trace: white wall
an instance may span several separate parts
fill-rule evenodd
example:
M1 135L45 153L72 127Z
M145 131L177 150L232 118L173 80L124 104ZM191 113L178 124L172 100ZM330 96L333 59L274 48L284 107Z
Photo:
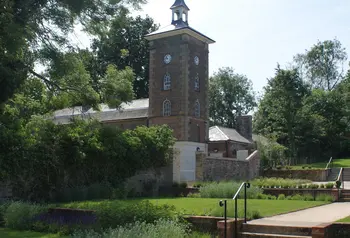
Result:
M195 181L196 156L197 147L199 150L207 153L208 149L208 148L207 144L202 143L190 142L186 142L182 141L180 142L176 142L174 148L177 152L178 153L175 157L176 157L176 163L174 160L173 176L173 180L179 182L184 182Z

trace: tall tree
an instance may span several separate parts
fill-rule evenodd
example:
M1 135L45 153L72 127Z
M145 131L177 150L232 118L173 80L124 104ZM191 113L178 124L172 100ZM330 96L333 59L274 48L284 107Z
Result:
M330 40L319 42L313 46L310 50L306 50L305 54L299 54L294 57L294 62L298 65L301 75L311 84L313 88L318 88L330 91L336 87L338 83L342 81L344 77L344 64L347 59L347 55L345 50L342 46L341 42L336 39Z
M73 29L78 21L83 25L85 30L89 30L91 25L102 24L107 21L114 15L127 12L132 4L135 8L146 1L144 0L123 0L119 1L99 0L77 0L73 1L61 0L4 0L0 2L0 103L2 103L12 96L14 92L27 77L29 75L34 75L42 80L53 88L60 89L51 79L39 73L34 70L34 65L39 62L44 65L47 58L55 58L57 53L74 47L67 36Z
M228 67L224 68L220 68L209 81L209 106L210 118L211 124L215 125L219 125L231 128L236 128L236 117L240 115L249 113L256 105L255 94L252 88L252 82L244 75L239 74L235 73L233 69Z
M253 127L255 132L267 136L271 136L277 139L277 142L288 147L291 158L297 158L297 152L296 143L299 124L298 112L302 106L303 97L309 94L309 90L300 77L296 70L283 70L278 66L275 77L269 80L267 85L264 89L265 93L259 104L258 110L254 116L254 123Z
M116 65L118 69L123 69L127 66L131 67L134 71L136 79L133 86L136 98L148 98L149 66L149 52L148 43L144 36L158 29L158 26L154 24L153 19L149 17L143 18L139 16L135 18L121 14L102 27L91 30L96 37L93 42L92 45L93 50L97 57L97 61L92 69L96 70L95 74L97 77L93 80L96 81L99 77L103 77L107 67L110 63Z

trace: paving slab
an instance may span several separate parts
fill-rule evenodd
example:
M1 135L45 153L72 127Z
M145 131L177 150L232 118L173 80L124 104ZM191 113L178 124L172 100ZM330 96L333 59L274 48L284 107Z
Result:
M309 227L318 225L324 223L331 223L348 216L350 216L350 202L342 203L334 203L307 209L282 215L280 215L259 219L248 222L250 224L273 225L305 227Z

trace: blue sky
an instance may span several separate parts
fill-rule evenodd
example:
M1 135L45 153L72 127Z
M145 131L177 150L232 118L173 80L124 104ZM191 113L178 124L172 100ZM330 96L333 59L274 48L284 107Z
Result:
M210 72L211 76L219 67L233 67L237 73L244 74L253 81L254 91L261 91L268 78L273 77L277 62L284 66L290 62L295 54L304 52L319 40L330 40L336 38L340 40L350 56L350 0L344 0L185 0L190 9L189 16L189 25L217 42L210 46ZM171 12L169 8L175 0L149 0L141 12L134 12L133 15L148 15L163 27L169 25L171 20Z

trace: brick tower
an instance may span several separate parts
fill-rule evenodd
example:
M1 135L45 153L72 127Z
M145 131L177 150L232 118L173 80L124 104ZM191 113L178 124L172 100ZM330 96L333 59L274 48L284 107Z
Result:
M208 139L209 112L208 99L208 82L209 72L208 68L209 54L208 45L215 42L213 40L190 27L188 21L188 15L189 9L183 0L176 0L174 4L170 7L172 14L172 20L170 25L146 36L150 44L150 61L149 104L149 125L168 124L174 131L174 136L178 139L175 146L179 153L178 163L179 171L174 171L174 180L179 181L190 181L194 179L195 154L197 150L207 151L206 143Z

